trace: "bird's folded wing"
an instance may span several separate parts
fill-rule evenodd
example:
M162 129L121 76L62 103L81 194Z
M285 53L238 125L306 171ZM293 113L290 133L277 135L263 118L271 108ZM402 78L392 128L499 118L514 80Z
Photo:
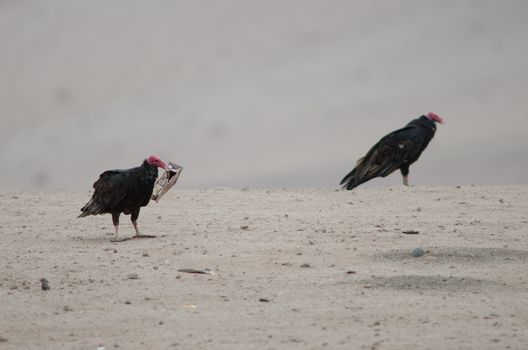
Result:
M355 173L355 182L360 183L367 181L375 177L384 177L392 173L405 163L410 148L409 142L405 141L401 141L396 144L382 140L372 149L357 167Z
M115 207L122 200L126 197L127 193L126 178L126 174L119 171L106 171L100 175L100 177L94 184L94 189L93 200L101 205L104 205L108 209Z

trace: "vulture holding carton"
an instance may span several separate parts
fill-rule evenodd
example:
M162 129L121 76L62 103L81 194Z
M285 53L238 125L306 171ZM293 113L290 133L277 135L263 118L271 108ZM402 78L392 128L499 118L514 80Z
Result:
M94 192L88 203L81 209L82 213L77 217L82 217L107 213L111 214L115 230L114 242L119 240L117 238L120 214L131 215L131 221L137 234L131 238L152 238L152 235L141 235L137 226L137 221L141 207L146 206L149 202L151 198L157 202L176 182L183 168L169 161L169 165L157 156L153 155L145 159L141 165L130 169L120 170L111 170L103 172L97 181L93 184ZM165 172L158 180L158 168L164 168Z

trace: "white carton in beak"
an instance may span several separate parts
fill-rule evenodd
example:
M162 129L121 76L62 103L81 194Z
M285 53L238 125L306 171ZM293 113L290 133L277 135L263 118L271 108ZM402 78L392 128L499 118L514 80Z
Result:
M184 168L172 162L169 162L167 169L165 171L156 181L151 199L152 199L158 202L164 194L168 192L176 183L183 169Z

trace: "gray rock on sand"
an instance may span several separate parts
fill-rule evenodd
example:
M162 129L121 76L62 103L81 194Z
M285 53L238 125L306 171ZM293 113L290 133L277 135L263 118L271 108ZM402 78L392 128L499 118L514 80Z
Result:
M49 282L47 279L43 278L40 279L41 285L41 289L45 291L46 291L50 289Z
M127 276L128 279L138 279L139 277L137 273L129 273Z
M425 251L421 248L416 248L411 251L411 256L414 257L420 257L424 255L425 253Z

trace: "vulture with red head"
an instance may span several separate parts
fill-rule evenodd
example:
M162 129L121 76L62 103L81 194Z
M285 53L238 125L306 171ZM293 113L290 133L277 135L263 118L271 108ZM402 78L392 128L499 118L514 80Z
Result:
M436 123L444 124L444 119L432 112L414 119L404 127L393 132L385 136L370 149L365 156L358 160L355 168L346 175L342 180L340 184L344 189L351 190L360 185L376 177L385 177L399 169L403 177L403 185L409 186L408 177L410 165L416 162L431 140L434 136L436 131Z
M140 234L137 225L137 221L141 207L146 206L150 201L158 174L158 168L167 169L168 165L157 156L152 155L145 159L140 166L128 169L120 170L112 170L106 171L99 175L99 179L93 184L94 192L90 200L85 206L81 208L81 214L77 217L84 217L90 215L111 214L115 230L115 236L114 240L117 240L119 221L120 214L131 215L131 220L136 232L134 238L145 237L154 237Z

